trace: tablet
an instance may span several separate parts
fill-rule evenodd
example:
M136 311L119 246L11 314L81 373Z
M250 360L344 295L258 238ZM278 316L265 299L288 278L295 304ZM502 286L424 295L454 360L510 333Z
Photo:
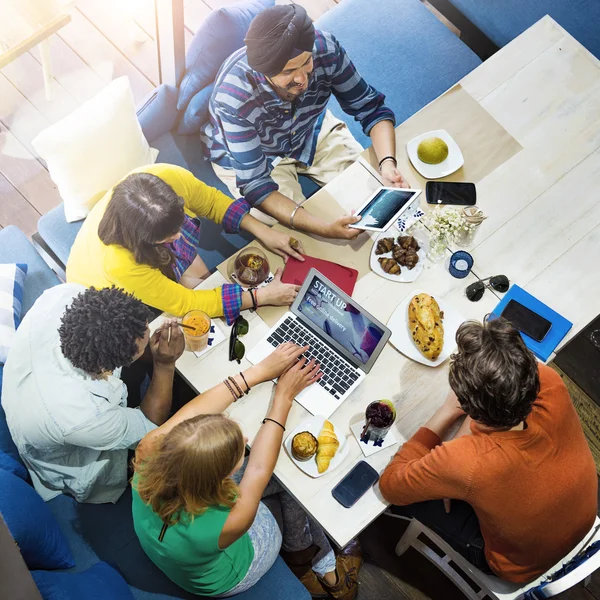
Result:
M372 231L384 231L409 207L413 200L420 195L421 190L406 189L402 188L383 187L370 196L357 212L356 215L361 217L361 221L348 226L353 228Z

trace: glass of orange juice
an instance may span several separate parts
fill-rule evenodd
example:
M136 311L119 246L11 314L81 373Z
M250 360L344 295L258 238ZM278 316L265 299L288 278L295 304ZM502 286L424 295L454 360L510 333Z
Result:
M191 351L198 352L203 350L207 347L211 321L209 316L204 312L200 310L192 310L185 314L182 320L182 324L188 326L183 328L184 335L187 347Z

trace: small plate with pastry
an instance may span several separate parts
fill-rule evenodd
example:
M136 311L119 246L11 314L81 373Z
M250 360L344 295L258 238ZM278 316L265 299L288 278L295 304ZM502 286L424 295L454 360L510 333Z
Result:
M412 282L420 275L424 268L425 260L428 249L428 238L423 232L416 232L412 235L406 234L394 235L396 229L392 229L382 233L375 239L370 257L370 268L378 275L388 280L407 283Z
M466 319L444 300L432 296L424 292L417 291L413 295L409 295L396 309L387 323L392 332L390 342L397 350L409 358L428 366L434 367L443 363L454 351L456 347L455 337L457 329Z
M334 469L342 463L349 453L349 446L345 437L339 429L323 416L314 416L303 422L288 435L283 444L286 451L296 465L309 476L315 478L321 477Z

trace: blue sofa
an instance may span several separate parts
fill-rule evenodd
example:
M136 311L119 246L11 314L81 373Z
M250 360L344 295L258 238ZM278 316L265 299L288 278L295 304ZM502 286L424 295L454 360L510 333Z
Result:
M134 531L131 513L131 489L129 488L115 505L109 504L99 505L79 504L66 495L61 495L47 503L68 543L75 560L75 566L67 572L80 573L102 560L109 563L118 570L127 582L136 600L201 600L205 597L189 594L171 582L147 557L140 546ZM16 227L10 226L0 231L0 263L24 263L28 265L28 272L24 285L23 309L25 313L45 290L61 282L43 260L23 233ZM310 595L285 564L279 556L270 571L248 592L238 595L239 600L310 600ZM0 404L0 451L4 452L22 464L6 423L5 414ZM2 368L0 364L0 394L2 385Z
M400 123L419 110L458 81L480 63L480 59L417 0L379 0L375 5L369 0L345 0L316 21L316 26L337 36L365 79L384 92ZM243 45L243 37L251 16L265 6L272 5L274 0L249 0L237 21L231 18L231 6L214 12L207 23L197 32L187 57L188 69L180 90L164 85L158 87L140 109L138 115L144 133L151 145L160 151L158 161L183 165L208 184L229 193L204 157L198 131L207 114L207 104L218 67L230 53ZM63 208L59 206L40 218L38 226L41 238L64 266L80 224L66 224ZM228 236L212 223L205 221L199 253L209 268L213 268L246 242L243 236ZM330 106L334 114L346 122L357 139L366 147L371 144L369 138L364 135L358 123L341 110L334 98ZM316 184L302 177L303 192L309 197L317 189Z
M448 1L498 46L502 47L547 14L548 14L593 54L600 59L600 2L596 0L501 0L445 0L441 3L437 0L433 2L445 14L443 3Z

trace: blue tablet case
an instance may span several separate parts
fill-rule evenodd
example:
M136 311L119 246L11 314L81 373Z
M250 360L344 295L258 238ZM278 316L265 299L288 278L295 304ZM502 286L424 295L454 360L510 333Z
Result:
M573 324L558 313L517 285L512 285L504 297L494 310L492 314L496 317L500 316L504 308L509 301L513 299L553 323L545 338L539 343L521 332L521 335L527 346L537 357L544 361L548 359L551 354L571 328Z

